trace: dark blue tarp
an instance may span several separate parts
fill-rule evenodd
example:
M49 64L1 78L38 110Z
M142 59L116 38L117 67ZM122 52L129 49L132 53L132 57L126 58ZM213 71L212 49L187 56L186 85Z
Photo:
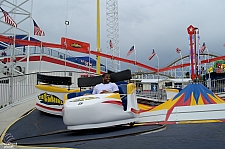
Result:
M87 62L85 63L89 62L89 57L87 56L83 56L85 57L73 57L67 58L65 59L76 63L86 64L84 63ZM90 63L92 66L96 66L96 60L90 57ZM104 66L102 63L101 66Z

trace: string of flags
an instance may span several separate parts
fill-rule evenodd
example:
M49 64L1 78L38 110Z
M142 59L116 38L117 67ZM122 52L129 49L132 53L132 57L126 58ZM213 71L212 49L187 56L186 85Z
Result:
M133 51L134 53L135 48L134 44L127 53L126 57L128 57ZM153 49L152 53L148 58L150 61L156 54L156 53L154 49Z

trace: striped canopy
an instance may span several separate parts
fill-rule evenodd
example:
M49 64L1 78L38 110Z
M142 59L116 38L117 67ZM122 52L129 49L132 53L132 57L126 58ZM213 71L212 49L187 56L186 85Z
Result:
M210 90L203 85L201 84L197 84L190 84L188 85L176 95L172 98L166 102L152 109L153 111L157 110L170 109L179 106L190 106L201 105L210 104L214 104L225 103L223 102L225 101L215 94Z

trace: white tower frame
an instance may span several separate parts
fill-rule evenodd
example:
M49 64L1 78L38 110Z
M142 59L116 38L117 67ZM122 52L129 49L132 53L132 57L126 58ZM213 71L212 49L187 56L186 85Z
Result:
M107 51L106 53L111 55L120 57L119 39L119 29L118 12L118 1L116 0L107 0L106 3L106 20L107 38ZM113 60L109 59L106 59L106 63L107 69L115 72L120 71L120 61ZM110 39L114 48L110 48L110 43L109 45Z
M24 35L26 35L22 38L28 38L29 41L30 37L30 33L32 20L32 10L33 0L0 0L0 5L13 19L17 24L17 28L15 28L4 21L4 16L2 12L0 12L0 22L1 26L0 30L0 34L7 36ZM0 41L0 45L4 47L6 47L7 50L10 50L11 61L15 58L15 51L20 51L23 49L21 48L16 48L15 45L9 45L5 43L1 42ZM27 58L27 61L29 61L29 47L28 45L27 52L28 53L24 53L24 58ZM11 62L10 66L8 64L9 69L13 70L15 65L17 65L15 63ZM30 9L30 11L27 10ZM20 62L22 60L21 58ZM27 68L28 69L28 65ZM28 74L28 70L27 71Z

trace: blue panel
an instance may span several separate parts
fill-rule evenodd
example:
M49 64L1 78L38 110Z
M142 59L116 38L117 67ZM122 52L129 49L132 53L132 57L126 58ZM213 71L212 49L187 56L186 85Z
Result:
M118 86L119 90L119 93L122 94L127 94L127 84L123 84Z
M84 64L84 63L81 62L82 60L88 62L89 62L89 56L85 56L83 57L70 57L65 59L71 61L72 61L72 62ZM93 65L91 66L96 66L96 60L90 57L90 63ZM101 64L99 65L103 66L105 65Z
M123 110L126 111L127 109L127 95L126 95L120 100L122 100Z
M26 35L16 35L16 39L19 39L28 40L28 36ZM39 40L32 37L30 37L30 41L39 41ZM25 45L22 45L16 44L15 47L20 47ZM0 45L0 50L4 49L7 47L1 46ZM13 36L9 36L7 37L13 38Z
M67 96L68 99L76 97L83 96L85 94L92 94L93 90L85 90L87 91L73 93L69 93Z
M151 83L151 91L157 91L158 89L158 85L155 83Z

